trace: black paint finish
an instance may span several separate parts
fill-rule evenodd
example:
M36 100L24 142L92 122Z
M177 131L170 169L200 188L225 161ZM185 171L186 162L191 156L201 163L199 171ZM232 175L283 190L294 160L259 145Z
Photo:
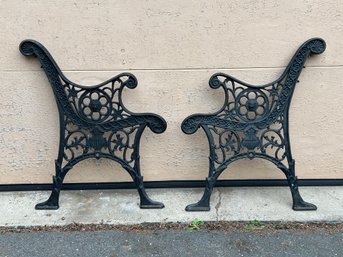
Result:
M34 55L39 59L53 90L59 113L60 123L60 139L58 156L55 162L56 174L53 178L53 187L51 195L47 201L36 205L36 209L59 209L59 196L63 181L67 173L79 162L89 158L107 158L117 162L129 173L133 180L140 196L140 208L164 208L163 204L151 200L146 193L144 187L140 169L140 162L139 147L141 135L147 126L155 133L163 133L166 129L167 125L164 119L157 115L149 113L138 114L130 112L124 105L122 101L122 92L125 87L132 89L137 86L137 80L135 76L129 73L122 73L98 85L89 87L75 84L66 78L50 54L44 46L33 40L24 40L19 47L22 54L26 56Z
M225 99L223 107L218 111L212 114L195 114L186 118L181 125L182 131L187 134L193 134L201 127L205 132L209 142L209 174L206 180L205 192L199 202L186 207L186 211L210 211L210 196L219 176L234 161L245 158L251 159L256 158L262 158L272 162L285 174L292 194L294 210L316 210L316 206L304 201L300 195L298 188L298 181L295 175L295 162L292 156L289 135L288 117L289 109L293 93L300 74L308 57L312 54L319 54L325 51L326 46L325 41L319 38L314 38L305 42L297 51L279 79L266 85L256 86L250 85L224 73L214 74L209 81L210 88L216 89L221 87L224 91Z

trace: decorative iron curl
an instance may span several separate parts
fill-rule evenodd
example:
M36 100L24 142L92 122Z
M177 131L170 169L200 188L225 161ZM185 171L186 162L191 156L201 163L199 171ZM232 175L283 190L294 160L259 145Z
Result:
M65 175L79 162L89 158L106 158L118 162L131 176L139 192L141 208L162 208L163 204L151 200L147 195L144 189L140 168L140 161L139 148L140 138L146 126L156 133L161 133L165 131L167 126L166 122L161 116L150 113L133 113L126 108L122 100L122 92L125 87L132 89L136 88L138 84L136 77L130 73L122 73L98 85L88 86L79 85L66 78L46 48L38 42L33 40L24 40L19 47L21 53L26 56L34 55L38 58L48 78L54 93L60 117L60 142L58 156L56 162L56 174L53 179L53 189L50 197L47 201L37 205L36 209L58 209L59 194Z
M224 73L216 73L210 77L209 86L214 89L222 87L225 95L223 106L216 112L209 114L195 114L188 117L181 124L182 131L187 134L193 134L201 127L205 131L209 144L210 151L209 158L209 175L206 181L205 192L199 202L187 206L186 211L209 211L210 197L216 180L229 164L237 160L245 158L251 159L260 158L270 161L283 171L289 183L293 199L293 210L315 210L317 206L303 201L298 190L295 174L294 161L292 157L289 140L288 115L291 99L300 74L308 57L312 54L319 54L325 51L326 45L324 39L314 38L303 43L295 53L284 71L278 79L263 85L251 85ZM227 148L220 135L221 130L236 136L235 142L238 146L233 148L232 141L228 138L231 145Z
M314 38L308 41L307 42L309 48L313 54L320 54L324 52L326 48L326 43L323 39L319 38Z

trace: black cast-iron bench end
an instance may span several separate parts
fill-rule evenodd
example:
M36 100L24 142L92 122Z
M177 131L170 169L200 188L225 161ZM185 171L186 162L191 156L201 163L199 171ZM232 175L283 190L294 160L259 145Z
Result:
M137 86L137 79L132 73L122 73L102 83L92 86L83 86L75 83L66 78L46 48L36 40L24 40L19 47L21 53L26 56L37 56L47 76L53 91L59 112L60 128L60 139L57 158L55 162L55 169L56 173L53 177L53 183L51 195L47 201L36 205L36 209L59 209L59 196L63 181L67 173L79 162L89 158L106 158L117 162L131 175L139 194L141 208L163 208L164 204L151 200L146 194L140 169L140 158L139 149L140 139L145 127L149 127L154 133L163 133L167 127L167 123L161 116L150 113L133 113L126 108L122 100L122 92L125 87L132 89Z
M199 202L187 206L185 211L210 211L210 197L217 180L222 173L232 162L245 158L251 159L260 158L270 161L285 174L291 191L294 210L317 210L316 206L303 200L300 195L298 188L298 181L295 175L295 162L292 157L289 136L289 109L293 92L306 60L310 55L323 53L326 47L325 41L320 38L312 38L301 45L280 77L276 80L268 84L255 86L244 82L224 73L216 73L209 79L209 86L214 89L222 88L225 95L224 103L221 109L211 114L195 114L188 117L181 124L182 131L187 134L193 134L201 127L204 131L209 142L209 174L205 182L205 190Z

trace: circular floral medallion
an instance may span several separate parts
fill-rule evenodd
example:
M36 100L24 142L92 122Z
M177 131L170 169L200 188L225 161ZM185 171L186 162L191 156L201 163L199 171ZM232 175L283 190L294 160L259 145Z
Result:
M100 89L95 89L97 90L86 90L81 96L79 100L79 112L81 116L92 121L99 122L106 120L109 116L111 112L111 101L109 96L104 91Z
M249 122L257 121L265 117L269 109L269 102L267 97L265 93L258 89L252 89L248 88L240 92L236 98L235 104L235 108L238 116L244 121L251 121Z

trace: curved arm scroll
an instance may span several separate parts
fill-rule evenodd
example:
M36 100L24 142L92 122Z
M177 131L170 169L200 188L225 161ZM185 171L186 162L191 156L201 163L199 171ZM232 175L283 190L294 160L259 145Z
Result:
M253 85L242 81L234 77L224 73L217 73L211 76L209 82L209 86L214 89L221 87L225 89L225 85L224 81L219 78L222 77L227 80L237 83L249 88L264 88L270 86L283 80L291 70L292 74L292 77L297 79L298 78L307 58L312 54L320 54L324 52L326 48L326 44L324 40L320 38L313 38L308 40L301 45L293 56L289 63L280 77L274 81L266 84L260 85Z
M241 131L245 129L248 125L249 124L238 122L237 122L230 120L222 119L218 117L213 114L195 114L188 117L182 122L181 127L182 131L186 134L192 134L196 132L202 125L210 125L222 128L224 129L228 129Z
M167 126L166 121L158 115L147 113L137 114L128 110L123 103L122 98L122 92L125 87L132 89L136 88L138 84L137 78L132 73L122 73L112 78L97 85L89 86L85 86L74 83L67 78L65 76L47 49L40 43L34 40L27 39L21 42L19 49L22 54L26 56L35 56L39 59L52 87L57 100L57 104L62 114L67 114L73 123L86 128L90 128L95 125L98 125L100 130L117 129L138 124L143 125L147 125L154 133L161 133L165 131ZM98 106L101 104L98 100L93 103L93 108L98 109L94 112L100 113L100 107L108 108L104 110L119 108L117 111L108 111L103 118L96 120L88 119L80 110L83 108L89 108L89 103L85 106L82 100L91 101L91 94L96 94L97 98L104 100L107 105ZM119 112L128 114L125 116L117 115ZM114 100L114 94L118 94L118 99ZM111 118L111 114L116 116Z
M167 128L167 124L165 120L160 116L156 114L149 113L145 113L143 114L136 114L136 119L143 119L152 132L159 134L163 133Z
M319 38L312 38L301 45L292 58L281 76L276 80L270 83L263 85L251 85L224 73L217 73L211 76L209 80L209 86L214 89L222 87L225 94L224 104L220 110L212 114L195 114L188 117L184 120L181 126L182 131L187 134L195 133L199 129L201 125L212 125L227 129L240 130L244 130L248 125L253 123L261 129L265 127L269 124L275 121L280 114L289 108L289 103L299 76L307 58L312 54L319 54L325 51L326 45L324 40ZM241 108L245 108L246 112L250 112L255 114L252 118L243 113ZM255 112L260 107L260 113ZM247 102L241 102L243 98ZM248 96L251 92L252 96Z
M25 56L30 56L34 55L41 61L42 67L45 71L49 79L51 75L58 76L66 83L78 88L87 89L94 89L105 85L116 80L120 77L126 76L129 78L122 85L126 86L131 89L135 88L137 85L137 79L133 74L129 73L122 73L107 80L99 84L95 85L80 85L69 80L63 73L50 53L42 44L37 41L29 39L21 41L19 48L20 52Z

